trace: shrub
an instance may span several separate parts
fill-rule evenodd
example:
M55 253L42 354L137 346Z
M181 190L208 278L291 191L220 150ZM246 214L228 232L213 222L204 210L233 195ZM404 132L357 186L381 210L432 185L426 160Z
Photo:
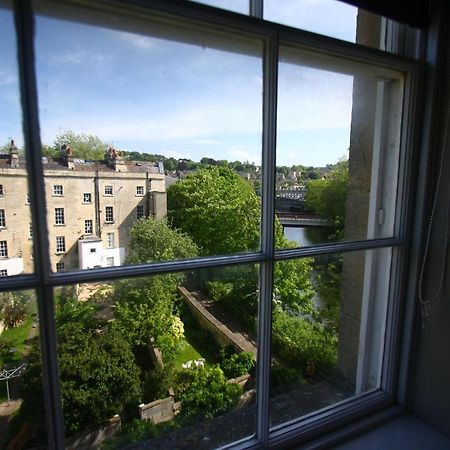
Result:
M248 352L242 352L240 353L236 353L232 355L221 363L221 367L224 373L227 378L235 378L249 373L254 369L255 364L252 353Z

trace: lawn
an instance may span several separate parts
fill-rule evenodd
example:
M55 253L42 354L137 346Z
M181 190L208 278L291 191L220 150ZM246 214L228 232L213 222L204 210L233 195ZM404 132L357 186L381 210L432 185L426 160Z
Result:
M186 362L190 360L196 360L202 358L202 356L185 338L178 343L176 355L174 360L176 367L181 367L181 364Z
M21 360L26 352L27 348L25 345L25 341L27 340L28 336L33 324L34 319L32 316L28 316L24 323L16 327L5 330L0 336L0 340L6 340L11 343L11 348L17 350L13 353L10 353L2 358L3 363L7 364L17 362Z

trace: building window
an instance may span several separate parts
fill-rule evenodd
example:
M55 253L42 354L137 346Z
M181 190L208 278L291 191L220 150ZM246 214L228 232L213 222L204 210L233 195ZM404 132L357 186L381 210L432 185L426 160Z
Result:
M7 241L0 241L0 257L5 258L9 257L8 256L8 252Z
M115 246L115 237L114 233L107 233L107 248L114 248Z
M143 218L144 216L144 205L138 205L136 210L137 214L137 219Z
M137 186L136 189L136 195L139 196L143 196L144 194L144 186Z
M63 196L64 194L63 185L54 185L53 188L53 195L56 196Z
M7 269L0 269L0 277L7 277L8 275Z
M91 193L84 193L83 196L83 203L91 203L92 201Z
M1 183L0 186L0 196L4 196L5 193L4 188L4 187Z
M56 253L62 253L66 252L65 236L56 236Z
M0 227L5 229L6 225L5 210L4 209L0 209Z
M90 251L90 253L96 253L96 248L91 248Z
M105 209L105 219L106 223L114 223L114 219L113 208L112 206L106 206Z
M65 225L64 208L55 208L55 225Z
M84 229L84 233L87 234L93 234L93 221L91 220L85 220Z
M114 257L107 257L106 260L106 266L109 267L114 266Z
M57 272L61 272L65 271L65 263L63 262L57 262L56 265L56 270Z
M104 195L107 196L112 196L113 194L113 186L109 185L107 185L106 187L105 185L104 191Z
M29 239L32 239L33 237L33 227L32 223L29 223Z
M26 197L26 203L28 206L30 202L29 199L29 195L27 192Z

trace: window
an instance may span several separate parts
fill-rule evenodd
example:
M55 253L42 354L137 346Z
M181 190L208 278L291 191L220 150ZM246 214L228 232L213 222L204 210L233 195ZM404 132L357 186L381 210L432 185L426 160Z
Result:
M56 265L56 270L57 272L61 272L65 271L65 263L63 262L57 262Z
M54 185L53 188L53 195L56 196L63 196L64 194L63 185Z
M144 186L137 186L136 189L136 195L139 196L143 196L144 194Z
M105 209L105 219L106 223L114 223L114 219L113 208L112 206L106 206Z
M91 220L85 220L84 231L85 234L93 234L93 221Z
M0 257L5 258L9 257L8 256L8 252L7 241L0 241Z
M0 227L5 228L6 226L5 210L4 209L0 209Z
M63 236L56 236L56 253L62 253L66 252L65 237Z
M203 216L204 223L192 222L199 240L209 231L208 242L214 250L199 258L183 259L152 263L141 256L142 266L96 271L95 280L124 279L131 281L138 276L173 276L181 279L190 272L197 276L189 281L206 282L203 291L214 297L214 306L225 305L229 315L248 324L241 334L251 336L250 367L256 355L257 367L253 387L255 417L237 422L249 426L242 432L227 436L228 442L213 441L216 447L255 435L241 444L256 447L283 446L308 426L306 435L309 439L392 404L398 360L393 348L402 323L398 313L402 280L406 277L404 259L408 252L409 200L413 179L408 162L413 160L408 139L412 128L416 66L412 61L323 37L318 37L255 19L251 21L206 8L193 20L196 9L187 3L182 8L158 2L154 12L151 0L135 13L132 4L103 11L103 5L72 14L71 5L54 5L54 15L44 8L36 14L36 60L47 54L50 30L73 26L68 35L81 45L88 32L112 32L112 46L130 44L136 53L166 44L174 58L151 58L156 73L178 83L176 90L167 85L163 93L175 105L186 104L196 112L179 110L169 118L182 121L172 130L166 123L175 123L158 110L162 102L145 98L143 85L139 83L136 98L126 99L134 110L125 112L116 125L121 127L121 136L128 134L137 118L148 124L160 116L164 119L152 126L152 137L161 128L161 148L169 139L177 140L196 134L188 148L218 146L230 162L233 155L256 161L252 169L253 185L247 191L259 190L260 198L251 197L252 214L237 214L230 201L225 220L216 227L213 214ZM63 447L63 413L55 385L58 360L52 346L43 347L47 389L52 399L49 436L56 440L55 448ZM295 212L303 213L304 194L320 200L333 182L346 191L346 179L350 185L343 209L336 211L333 199L307 215L281 216L273 199L285 204L301 203ZM41 302L55 302L53 288L70 283L84 284L94 278L81 270L52 279L39 251L36 263L45 275L27 283L38 290ZM334 146L354 159L358 131L368 133L369 151L359 150L370 176L334 160L309 163L299 159L327 153ZM224 106L219 100L211 102L208 94L182 98L178 85L180 69L189 74L188 87L199 85L202 91L212 85L222 93L229 85L238 98L221 111L222 122L208 117ZM298 221L309 243L289 244L277 221ZM32 96L23 101L44 111L48 71L37 66L38 106ZM224 225L239 225L232 239L249 236L253 239L249 246L235 247ZM140 96L151 105L149 117L141 117L133 108ZM213 142L208 133L221 123L226 124L225 140ZM305 229L314 223L328 235L315 238ZM201 75L186 70L185 59L192 55ZM23 78L25 97L33 93L33 76ZM276 167L286 167L285 185L277 185ZM114 223L113 206L104 206L105 223ZM55 224L64 225L64 208L55 208ZM51 318L43 317L43 326L53 341ZM324 169L301 176L289 174L311 167ZM63 42L53 53L64 56L71 43ZM246 178L244 163L229 179ZM56 236L57 252L65 252L65 238ZM90 112L80 103L70 108L82 116ZM63 76L69 99L75 99L67 75ZM356 221L345 207L349 204L360 209ZM303 408L305 396L313 390L311 408ZM114 233L107 233L106 247L114 248ZM314 298L319 281L326 284L319 298ZM185 292L186 301L201 302L192 292ZM37 126L48 128L47 116L41 115ZM243 232L253 218L257 226L249 234ZM289 155L297 155L300 169L293 168ZM182 328L176 321L164 324L168 329ZM372 112L372 119L355 117L361 112ZM21 55L31 42L21 38ZM104 186L104 195L113 195L113 186ZM320 304L327 294L331 299L323 309ZM114 70L104 71L110 79L118 75ZM33 133L26 139L37 147ZM339 311L341 299L345 299L345 311ZM38 210L33 220L44 221ZM43 184L42 173L32 174ZM252 83L240 79L249 73ZM147 60L140 54L132 62ZM210 74L220 66L225 72ZM96 120L105 129L102 115ZM76 23L88 16L87 24ZM240 145L230 142L236 135ZM143 73L133 66L132 74ZM347 314L348 322L339 322Z
M33 227L32 223L29 223L29 239L32 239L33 237Z
M138 205L136 209L137 217L137 219L143 218L144 216L144 205Z
M107 233L107 248L114 248L115 246L115 238L114 233Z
M90 251L90 253L96 253L96 248L91 248Z
M114 266L114 257L107 257L106 260L106 265L109 267Z
M5 193L4 188L4 187L1 183L0 186L0 196L4 196Z
M29 199L29 195L27 192L26 197L25 203L28 205L30 203Z
M83 196L83 203L91 203L92 201L91 197L91 193L84 193Z
M55 225L65 225L64 208L55 208Z
M7 277L8 275L7 269L0 269L0 277Z

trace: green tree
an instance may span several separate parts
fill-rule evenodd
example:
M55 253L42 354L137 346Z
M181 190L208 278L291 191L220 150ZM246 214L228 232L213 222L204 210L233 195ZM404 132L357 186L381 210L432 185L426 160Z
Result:
M201 254L212 255L257 250L259 243L259 217L260 213L259 200L251 186L230 169L223 167L212 166L202 169L169 187L167 194L168 200L168 215L170 224L189 234L200 249Z
M24 292L6 292L0 294L0 319L4 324L6 328L12 328L22 323L30 312L30 308L31 298L29 294Z
M70 130L66 130L56 136L54 143L54 148L59 149L62 144L67 144L72 148L74 157L90 160L103 160L105 156L105 153L109 145L101 140L99 137L89 134L77 134Z
M326 179L312 180L307 184L306 198L306 202L305 206L307 210L322 214L334 222L336 226L343 227L345 218L345 206L347 193L348 177L348 161L341 161L328 173Z

